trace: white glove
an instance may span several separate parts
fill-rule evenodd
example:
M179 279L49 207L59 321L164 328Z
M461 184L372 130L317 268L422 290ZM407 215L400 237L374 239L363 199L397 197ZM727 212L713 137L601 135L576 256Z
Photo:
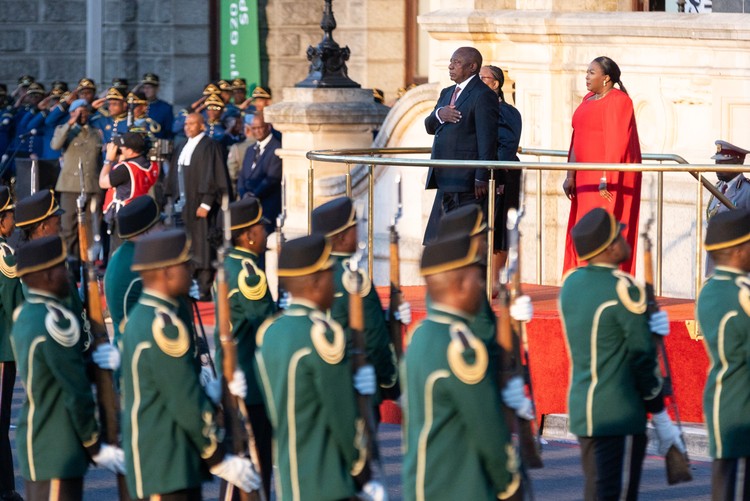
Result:
M121 448L102 443L99 451L92 459L98 467L102 467L116 474L125 474L124 453Z
M379 482L374 480L371 480L364 485L361 492L356 496L363 501L388 501L388 496L387 491L383 485Z
M411 306L409 302L403 301L399 306L397 310L394 314L394 318L399 321L405 326L411 325L412 317Z
M530 399L526 397L525 390L525 385L522 376L513 376L507 383L501 392L502 399L505 405L515 410L517 415L522 418L530 420L534 418L533 412L533 407Z
M105 370L116 370L120 367L121 359L120 353L116 347L108 343L103 343L96 348L92 354L92 359L96 365Z
M667 336L670 331L669 323L669 319L666 311L660 310L651 315L649 319L649 328L653 334L657 334L663 336Z
M246 493L258 489L261 483L261 479L257 472L253 469L251 462L245 458L241 458L235 455L226 455L222 462L210 468L211 473L223 479L239 488Z
M531 320L533 316L533 308L530 297L527 295L518 296L509 308L510 314L513 319L520 322L527 322Z
M196 280L194 279L193 279L188 293L189 297L197 301L200 300L200 289L198 284Z
M199 381L201 385L205 388L210 382L216 379L216 378L212 370L209 366L201 366L199 376Z
M657 450L659 455L665 455L673 444L680 452L685 453L685 446L681 436L679 428L672 422L666 410L664 410L659 413L652 415L652 421L657 439Z
M214 378L208 382L204 388L207 395L215 405L219 405L221 398L222 390L221 383L221 379Z
M363 366L358 369L353 378L354 389L361 395L372 395L375 393L376 383L374 367L368 364Z
M239 369L235 369L232 380L228 382L228 388L231 394L240 399L245 399L247 395L247 383L245 375L243 371Z
M284 310L286 310L289 306L291 302L291 295L288 291L284 291L278 301L278 305L279 309Z

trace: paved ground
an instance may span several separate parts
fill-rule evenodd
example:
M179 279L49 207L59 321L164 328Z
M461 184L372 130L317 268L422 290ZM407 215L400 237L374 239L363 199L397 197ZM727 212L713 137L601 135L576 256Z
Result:
M576 443L568 440L554 440L544 445L543 456L545 467L531 472L531 476L536 500L568 501L580 500L583 482L578 458L579 450ZM641 500L674 500L695 501L708 499L710 490L710 463L705 460L693 460L694 482L673 486L666 485L663 458L648 456L644 466L644 476L641 487ZM401 456L401 446L400 427L395 425L382 425L379 435L379 440L386 478L386 483L392 501L401 501L401 483L400 478ZM110 501L116 499L116 490L113 475L97 468L91 468L85 479L85 501ZM204 484L203 492L205 501L216 500L218 495L218 482ZM22 401L23 391L18 383L14 396L14 423ZM17 490L23 493L22 480L16 467ZM13 430L10 438L16 438Z

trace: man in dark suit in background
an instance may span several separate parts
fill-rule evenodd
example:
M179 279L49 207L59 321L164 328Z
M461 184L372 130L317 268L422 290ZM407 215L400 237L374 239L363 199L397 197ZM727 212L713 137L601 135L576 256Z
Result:
M273 136L271 124L265 123L262 110L255 114L250 127L251 133L256 140L255 144L247 150L238 179L237 191L241 199L247 194L260 199L264 217L268 219L267 229L269 233L274 231L274 223L281 210L281 195L282 163L281 158L276 155L276 150L281 147L281 142Z
M209 138L205 133L205 121L200 113L190 113L185 120L184 131L188 140L175 148L165 185L165 195L173 200L175 213L180 214L184 223L185 230L191 239L191 250L194 267L194 277L198 283L201 301L210 301L213 278L212 262L215 258L215 250L208 241L209 229L217 227L217 222L220 216L221 193L228 193L231 201L232 191L223 154L219 144Z
M476 48L462 46L453 53L448 67L450 78L457 84L443 89L434 110L425 120L426 132L434 136L431 159L480 160L493 161L497 159L497 126L498 114L497 95L477 77L482 64L482 56ZM442 215L466 204L486 204L489 175L488 169L430 168L425 189L438 189L425 233L424 244L436 238L438 224Z

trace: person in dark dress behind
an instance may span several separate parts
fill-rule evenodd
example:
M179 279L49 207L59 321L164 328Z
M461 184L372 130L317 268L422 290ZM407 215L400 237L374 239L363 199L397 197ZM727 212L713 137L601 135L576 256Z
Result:
M521 136L522 126L522 120L520 112L513 106L505 101L503 92L504 76L502 69L496 66L488 65L481 68L479 75L481 80L498 94L499 106L499 114L497 126L497 156L499 161L519 161L517 154ZM494 218L495 228L493 250L495 254L493 276L497 276L497 271L505 264L507 257L508 244L506 224L508 210L512 207L517 209L519 205L522 170L506 169L508 170L496 172L497 186Z

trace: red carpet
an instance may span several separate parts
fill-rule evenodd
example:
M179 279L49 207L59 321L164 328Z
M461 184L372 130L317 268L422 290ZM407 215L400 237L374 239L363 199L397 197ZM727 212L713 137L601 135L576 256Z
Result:
M531 297L534 307L534 319L527 324L528 350L530 362L530 369L538 415L557 413L567 413L567 390L569 378L569 362L556 303L559 288L550 286L524 285L524 292ZM673 384L682 420L688 422L703 422L702 409L702 394L708 368L708 358L702 342L691 338L689 327L694 331L694 301L688 299L658 298L659 305L668 312L671 323L671 334L665 339L672 372ZM414 323L426 315L423 286L403 287L405 299L411 303ZM391 402L385 402L381 408L384 423L401 423L401 413L397 406ZM213 303L198 303L204 325L214 327ZM387 307L389 291L387 287L377 287L383 303Z
M557 413L567 413L567 392L570 374L569 362L557 306L558 287L549 286L525 285L523 291L531 297L534 308L534 319L527 324L528 349L532 382L538 415ZM688 299L658 298L659 305L668 312L671 323L671 334L665 339L672 372L673 385L682 421L688 422L703 422L702 409L702 394L708 368L708 359L703 343L692 339L689 333L688 324L694 325L694 301ZM403 287L404 297L412 304L413 322L425 317L424 287ZM401 418L400 409L391 402L385 402L381 408L384 422L399 423ZM389 291L387 287L379 287L378 291L385 307L387 304Z

